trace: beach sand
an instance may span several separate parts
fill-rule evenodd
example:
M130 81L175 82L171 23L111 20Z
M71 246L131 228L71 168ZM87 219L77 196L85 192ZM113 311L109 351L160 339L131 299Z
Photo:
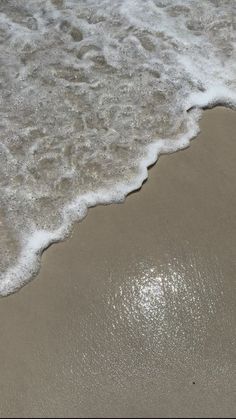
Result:
M44 253L41 271L37 278L15 295L0 300L0 331L1 335L0 356L0 417L228 417L236 416L236 221L235 217L236 151L236 114L230 110L218 108L205 112L201 124L201 133L188 149L174 154L162 157L149 173L149 178L141 190L130 195L124 204L98 207L90 210L86 220L75 226L72 238L51 247Z

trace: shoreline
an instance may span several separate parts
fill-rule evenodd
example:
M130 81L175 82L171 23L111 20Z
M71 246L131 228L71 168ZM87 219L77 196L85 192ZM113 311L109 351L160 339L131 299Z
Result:
M64 241L73 234L74 224L82 222L87 215L89 210L98 206L117 204L124 203L127 197L133 193L140 190L148 178L150 169L156 164L161 156L171 154L188 148L199 132L199 122L201 119L201 109L196 107L193 111L196 115L190 115L187 123L188 129L173 140L164 139L160 139L147 145L145 156L139 161L138 168L139 168L137 176L128 183L120 182L113 186L111 190L102 188L95 192L89 192L75 199L64 207L62 211L62 218L64 221L58 229L53 231L39 230L24 237L24 244L17 263L11 267L2 275L0 283L0 297L8 296L17 292L33 280L39 275L42 261L42 255L46 250L53 245ZM12 278L17 278L17 282L12 282ZM195 100L197 104L198 95L196 95ZM229 92L227 97L230 98Z
M148 180L142 189L130 194L124 203L95 207L80 224L74 225L72 237L52 246L43 254L40 274L17 293L1 300L2 340L0 355L4 362L1 368L0 416L45 417L225 417L234 417L236 409L234 390L236 383L236 358L235 353L236 331L236 304L235 263L236 231L235 212L236 200L234 187L236 178L235 159L235 112L224 108L217 108L204 112L201 123L201 132L187 149L161 157L149 172Z
M236 96L230 94L229 90L220 88L217 95L211 90L204 96L196 94L189 98L188 107L193 101L194 105L187 110L196 113L195 117L191 115L187 123L188 128L186 132L181 134L174 139L176 140L161 139L154 141L147 146L146 155L139 163L139 174L128 184L118 183L111 191L103 189L93 193L88 193L78 198L76 198L64 208L62 212L64 221L58 229L53 231L39 230L29 236L24 238L25 243L18 260L16 264L9 268L2 276L0 283L0 298L19 292L21 288L27 285L38 276L40 272L43 254L53 245L67 240L73 233L74 225L82 222L87 215L89 210L98 206L110 205L124 203L127 197L140 190L148 179L151 168L156 165L160 157L181 151L191 146L191 142L197 137L200 131L200 124L204 109L207 110L214 109L217 105L218 96L221 95L226 105L219 105L218 108L235 110L234 105ZM16 283L12 278L18 278Z

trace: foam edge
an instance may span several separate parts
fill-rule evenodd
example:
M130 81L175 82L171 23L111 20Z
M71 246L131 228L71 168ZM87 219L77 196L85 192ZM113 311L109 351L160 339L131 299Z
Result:
M236 109L236 95L229 89L223 86L213 86L205 92L193 93L185 103L185 110L187 121L187 129L186 133L179 137L177 137L175 141L167 139L157 139L147 146L145 157L139 162L139 172L135 179L127 184L118 183L112 190L106 190L102 188L95 192L87 193L76 199L65 207L63 211L63 223L61 227L55 231L41 230L35 231L29 236L23 237L23 248L17 263L0 276L0 296L4 297L16 292L34 278L38 274L41 263L41 257L44 250L54 243L64 240L70 233L73 227L74 222L82 220L86 215L89 208L99 205L104 205L123 202L128 194L136 190L140 189L143 183L148 177L148 168L154 164L162 154L168 154L188 147L192 139L196 137L199 132L199 120L202 114L202 109L211 108L220 104L226 107Z

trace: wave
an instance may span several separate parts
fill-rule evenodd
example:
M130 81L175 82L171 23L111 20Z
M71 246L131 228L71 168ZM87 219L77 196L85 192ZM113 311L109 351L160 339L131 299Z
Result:
M161 154L173 152L186 147L198 132L202 109L220 104L232 107L236 106L235 13L235 1L220 0L184 1L130 0L76 1L72 0L22 1L21 5L15 0L1 4L0 54L2 63L0 74L0 122L1 126L0 181L1 192L0 203L1 254L0 295L7 295L17 290L31 279L39 270L41 254L50 244L63 239L70 233L73 223L84 218L89 207L123 201L130 192L139 188L148 175L147 168L155 162Z

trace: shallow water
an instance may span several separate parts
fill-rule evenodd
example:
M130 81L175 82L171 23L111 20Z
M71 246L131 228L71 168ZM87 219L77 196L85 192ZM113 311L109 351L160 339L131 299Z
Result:
M41 251L52 242L63 238L68 233L73 221L84 217L88 207L101 203L122 201L129 192L139 187L147 176L147 166L154 162L160 153L169 152L185 147L198 131L198 123L201 113L197 108L222 103L232 105L236 104L236 3L232 0L173 1L143 0L40 0L2 0L0 7L0 127L0 188L0 222L1 236L0 259L1 272L0 293L4 295L14 291L31 278L38 268Z

